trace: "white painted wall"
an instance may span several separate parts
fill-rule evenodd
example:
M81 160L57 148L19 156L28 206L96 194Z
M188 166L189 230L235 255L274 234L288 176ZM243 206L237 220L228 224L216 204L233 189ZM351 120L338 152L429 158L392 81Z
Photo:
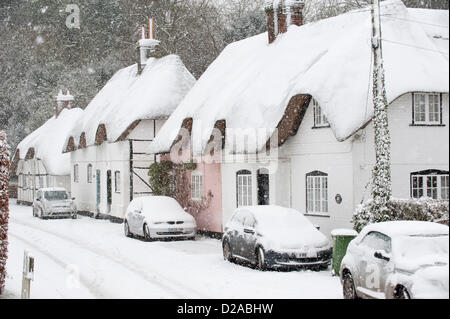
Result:
M104 214L122 218L130 201L130 143L133 143L133 152L139 154L133 154L133 162L136 172L140 175L143 180L148 181L148 168L154 161L155 155L145 153L151 141L154 137L154 131L157 133L164 122L163 120L143 120L129 135L125 141L110 143L106 142L99 146L90 146L85 149L77 150L71 153L71 165L72 169L71 176L72 192L76 200L77 210L94 213L97 212L97 198L96 171L100 170L100 203L98 212ZM149 192L149 187L133 174L133 186L134 192L138 193ZM111 211L108 211L107 198L107 171L111 170L112 184L112 200ZM115 192L115 171L120 172L120 192ZM92 175L92 183L88 183L87 176L87 168L89 164L93 164ZM79 183L74 183L74 165L79 164ZM136 169L136 167L141 167L144 169Z
M352 228L351 218L356 205L370 197L370 189L364 192L367 184L370 180L372 168L375 162L374 145L374 132L372 123L344 142L337 142L330 128L313 129L313 108L311 104L307 111L296 136L290 138L285 145L280 148L280 158L290 158L291 179L291 206L303 213L306 213L306 174L312 171L318 170L329 174L328 179L329 185L328 192L329 212L328 216L309 216L310 220L315 224L321 227L321 231L328 236L333 228ZM405 94L396 100L390 105L388 113L392 144L392 182L393 196L399 198L410 198L410 172L428 169L449 170L449 117L448 94L443 94L443 121L446 126L428 127L411 126L412 118L412 94ZM340 194L344 201L338 205L335 200L335 194ZM286 180L280 179L277 183L286 184Z

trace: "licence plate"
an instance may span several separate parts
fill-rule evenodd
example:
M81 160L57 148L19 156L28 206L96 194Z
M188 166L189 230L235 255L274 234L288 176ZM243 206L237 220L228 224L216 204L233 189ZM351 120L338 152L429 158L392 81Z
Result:
M176 228L169 228L168 231L169 233L174 232L182 232L183 230L184 229Z
M295 254L296 258L306 258L307 254L306 256L306 253L297 253Z

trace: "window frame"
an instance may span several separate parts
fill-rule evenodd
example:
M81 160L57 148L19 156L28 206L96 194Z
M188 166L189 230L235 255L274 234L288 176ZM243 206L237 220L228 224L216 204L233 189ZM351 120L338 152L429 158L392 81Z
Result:
M313 109L313 128L330 128L330 124L328 120L324 114L320 105L315 99L312 99ZM320 119L320 123L316 120ZM318 113L320 112L320 114L318 117Z
M429 198L448 201L449 196L447 192L447 198L443 198L443 189L449 189L448 185L443 187L442 184L442 178L446 178L448 184L449 178L449 171L440 170L434 169L429 169L410 173L410 197L413 199L419 199L423 197L429 197L428 194L433 192L433 189L436 189L437 198L431 197ZM414 178L422 178L422 184L421 188L417 187L414 187ZM430 188L428 184L428 179L431 177L436 177L436 187L431 186ZM418 196L421 190L422 196ZM415 198L414 193L417 192L417 196ZM418 179L416 185L419 181Z
M305 174L305 189L306 215L311 215L329 217L329 175L324 172L316 170ZM316 210L317 201L319 204L319 210ZM316 181L319 180L319 188L315 187L317 186ZM326 189L322 189L325 183ZM319 194L319 199L316 198L317 194Z
M203 176L201 172L199 171L192 171L191 174L191 199L194 201L201 201L203 198Z
M252 206L253 202L253 175L251 171L247 170L239 170L236 174L236 206L241 207ZM244 180L247 181L244 186ZM243 191L245 186L245 192ZM242 192L239 191L242 190ZM245 197L245 202L244 200Z
M411 126L445 126L443 123L443 109L442 100L443 98L442 93L430 92L412 92L412 122ZM439 100L438 103L438 114L439 118L438 121L430 121L430 96L437 96ZM424 105L425 120L421 121L416 120L417 111L416 108L416 96L422 96L422 94L425 98Z
M79 164L75 164L73 167L73 179L74 183L79 183L80 179L79 172Z
M383 249L385 253L389 254L392 253L392 238L389 236L382 233L378 231L371 231L365 235L362 239L360 243L360 245L362 245L370 249L372 249L372 251L378 251L382 249L379 249L372 247L366 243L364 243L366 239L370 236L374 236L380 239L384 238L386 243L388 243L387 247L385 247L389 250Z
M87 166L87 177L86 179L88 184L92 184L93 182L93 166L90 162Z
M114 170L114 192L118 194L122 193L121 192L121 172L116 170L115 172Z

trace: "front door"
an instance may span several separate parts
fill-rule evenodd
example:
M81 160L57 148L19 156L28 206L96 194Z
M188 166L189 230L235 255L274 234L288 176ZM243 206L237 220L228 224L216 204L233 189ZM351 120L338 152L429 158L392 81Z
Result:
M101 174L100 170L97 170L96 173L96 213L98 214L100 211L101 193Z
M269 197L269 177L268 170L266 169L259 169L258 172L257 176L258 192L258 205L268 205L270 204Z
M111 170L108 170L107 173L107 213L109 214L111 213L112 199L112 177Z

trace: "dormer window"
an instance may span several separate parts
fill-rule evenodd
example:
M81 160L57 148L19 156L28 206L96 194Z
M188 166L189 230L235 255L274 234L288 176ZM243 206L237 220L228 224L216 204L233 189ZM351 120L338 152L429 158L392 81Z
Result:
M329 127L329 123L320 106L317 101L313 99L314 120L314 128L327 127Z
M441 95L437 93L413 93L413 125L442 125L442 114L441 99Z

